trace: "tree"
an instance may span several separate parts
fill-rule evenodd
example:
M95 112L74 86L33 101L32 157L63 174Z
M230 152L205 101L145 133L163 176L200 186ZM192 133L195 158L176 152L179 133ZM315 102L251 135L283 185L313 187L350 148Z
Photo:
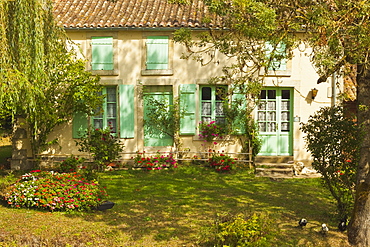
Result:
M0 104L2 108L9 109L13 118L17 116L24 117L28 125L30 142L34 156L38 154L50 144L57 141L47 142L48 136L55 127L71 119L74 112L78 111L90 114L101 104L101 97L97 96L101 88L98 82L98 78L85 71L85 62L77 59L72 44L68 39L63 29L55 23L53 13L53 1L27 0L18 0L12 1L0 0L0 51L2 55L0 59Z
M285 56L289 56L292 49L301 43L307 43L313 50L311 59L316 68L319 75L318 83L326 81L330 76L339 74L344 75L348 72L347 68L351 65L357 65L357 80L358 121L365 133L370 133L370 75L369 67L370 37L370 1L346 0L232 0L227 1L215 0L206 0L205 2L211 13L209 21L218 21L224 24L225 29L218 31L211 30L198 36L198 41L193 41L190 31L186 30L180 30L175 37L187 47L189 52L184 58L192 58L204 64L205 56L213 60L216 50L229 57L233 57L236 62L231 66L224 68L224 75L220 79L229 79L232 84L246 83L250 85L254 83L259 84L263 81L263 76L258 76L259 69L271 67L277 61ZM370 135L367 134L361 144L360 159L357 171L355 203L348 233L350 243L359 246L370 246L370 168L368 164L370 159ZM281 42L285 44L285 52L278 52L277 48ZM265 43L272 45L271 53L266 55ZM296 37L298 32L304 35L304 39ZM176 0L181 3L187 2Z
M323 183L329 190L331 194L337 203L337 212L340 220L347 220L353 209L354 195L354 190L356 178L356 171L359 158L359 141L363 137L359 127L352 117L345 117L345 111L343 106L334 106L332 107L323 107L312 116L311 115L307 123L301 123L301 130L306 134L305 139L307 144L307 148L310 152L313 158L312 166L322 174Z

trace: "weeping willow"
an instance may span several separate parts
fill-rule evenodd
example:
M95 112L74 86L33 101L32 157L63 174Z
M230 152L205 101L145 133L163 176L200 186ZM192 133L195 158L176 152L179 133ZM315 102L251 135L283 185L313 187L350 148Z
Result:
M53 16L52 2L48 0L0 0L0 103L2 109L9 109L13 116L19 115L25 118L28 126L33 155L38 154L48 146L48 136L55 127L69 120L74 111L92 112L102 100L96 96L100 89L98 78L92 77L90 73L85 72L84 62L75 58L74 52L67 48L69 41L63 29L57 26Z

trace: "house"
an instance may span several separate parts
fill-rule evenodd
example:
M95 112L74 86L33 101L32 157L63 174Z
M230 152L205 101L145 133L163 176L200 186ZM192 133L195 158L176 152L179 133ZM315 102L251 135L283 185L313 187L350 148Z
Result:
M217 90L225 85L213 85L208 83L210 78L221 74L222 66L228 61L219 54L221 63L212 63L204 67L195 61L181 59L182 53L186 51L185 47L173 41L173 30L183 27L201 31L222 28L219 22L210 23L202 22L209 12L200 0L191 1L191 5L183 6L171 4L166 0L117 0L113 1L99 0L55 0L54 12L60 26L64 27L70 39L74 41L82 56L87 60L86 69L101 78L101 84L105 86L102 93L106 95L102 114L89 118L80 114L75 115L73 121L56 129L50 138L59 138L59 145L47 151L44 155L65 156L72 154L79 155L75 142L81 130L91 124L96 128L112 127L114 131L120 138L125 147L123 157L128 159L137 151L145 151L149 152L174 150L172 138L163 134L147 133L144 121L148 106L145 102L145 97L158 97L171 104L177 96L187 100L187 110L180 131L180 136L184 147L194 152L204 149L204 142L199 136L198 122L220 118L217 108ZM298 47L295 51L292 59L283 63L277 71L266 79L266 86L261 94L262 105L255 111L255 118L258 124L263 144L259 156L287 156L292 160L310 162L310 155L305 149L305 143L298 125L323 106L328 106L335 103L338 89L333 78L324 83L317 85L318 76L310 61L311 50L307 47ZM236 139L216 148L233 154L241 151L241 143ZM18 148L23 150L25 146Z

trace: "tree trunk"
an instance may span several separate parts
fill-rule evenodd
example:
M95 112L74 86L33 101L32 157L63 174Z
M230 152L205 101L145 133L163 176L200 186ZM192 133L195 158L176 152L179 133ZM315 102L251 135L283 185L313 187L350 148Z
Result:
M370 167L370 70L363 70L362 66L358 66L358 75L357 79L358 85L357 97L358 99L358 122L362 127L365 134L361 145L359 167L358 165L357 175L355 201L354 208L348 230L348 239L351 244L360 247L366 247L370 246L370 175L369 171Z

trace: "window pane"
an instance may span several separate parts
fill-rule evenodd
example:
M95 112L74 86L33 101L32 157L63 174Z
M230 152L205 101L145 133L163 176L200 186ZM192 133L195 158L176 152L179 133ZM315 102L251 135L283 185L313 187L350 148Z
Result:
M290 120L289 117L289 112L282 112L281 115L281 120L284 121L289 121Z
M226 88L224 87L216 87L216 100L224 100L226 96Z
M266 110L266 102L260 102L259 106L258 107L259 110Z
M290 110L290 106L288 101L282 101L281 104L281 109L284 110Z
M115 118L116 116L116 104L114 103L108 103L107 106L107 117L110 118Z
M285 122L284 122L282 123L281 124L281 130L285 132L289 131L289 123Z
M202 122L211 122L212 121L211 117L202 117Z
M268 123L268 127L267 132L276 132L276 123L274 122L272 123Z
M200 114L205 115L211 115L211 102L202 102L202 113Z
M216 116L222 116L224 115L223 106L223 102L216 102Z
M276 90L268 90L268 99L276 99Z
M275 101L271 101L269 102L268 102L267 106L267 110L276 110L276 102Z
M211 100L211 88L209 87L203 87L202 90L202 100Z
M264 122L260 123L262 122L258 123L259 129L261 132L266 132L266 123Z
M267 119L269 121L276 121L276 112L268 112Z
M282 90L282 99L290 99L290 90Z
M266 121L266 112L258 112L258 121Z
M107 90L107 102L116 102L116 88L108 87Z
M225 124L225 118L221 117L217 117L216 120L216 124L223 125Z
M113 133L116 133L117 132L116 129L116 119L108 119L108 125L111 129L112 134Z
M95 129L103 129L103 120L101 119L94 119L93 124Z
M262 90L260 96L261 99L266 99L266 90Z

